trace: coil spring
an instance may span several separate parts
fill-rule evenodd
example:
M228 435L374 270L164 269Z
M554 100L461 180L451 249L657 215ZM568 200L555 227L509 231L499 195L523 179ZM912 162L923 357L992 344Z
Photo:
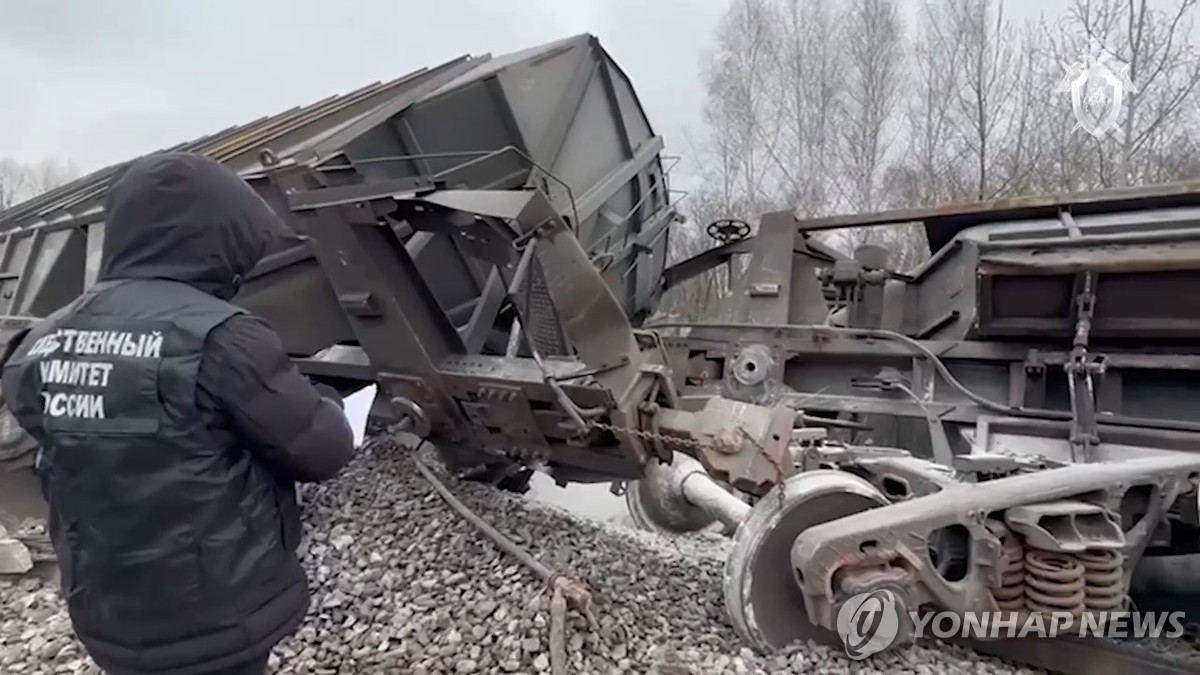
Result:
M1065 612L1077 617L1086 611L1085 569L1082 562L1070 554L1031 549L1025 555L1026 609L1044 613Z
M1023 547L1019 539L1001 522L993 520L987 522L988 530L1002 542L1002 553L999 568L999 587L993 589L993 596L999 609L1003 611L1019 611L1025 608L1025 572Z
M1085 568L1086 607L1090 610L1099 611L1112 611L1124 609L1128 599L1124 582L1124 557L1120 552L1111 550L1084 551L1076 556Z
M1124 581L1124 557L1120 552L1111 550L1091 550L1073 554L1025 548L1020 537L999 520L988 520L987 525L990 532L1001 541L1002 551L999 566L999 585L991 591L1000 611L1064 612L1079 616L1086 612L1107 612L1125 609L1128 605L1128 596Z

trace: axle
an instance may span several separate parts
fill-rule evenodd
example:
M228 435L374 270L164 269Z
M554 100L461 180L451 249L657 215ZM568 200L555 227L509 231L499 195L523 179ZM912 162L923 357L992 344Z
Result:
M706 526L714 521L719 521L731 530L737 528L749 514L751 506L712 478L697 460L681 453L674 453L669 464L654 462L647 466L645 478L632 488L658 501L653 507L659 520L668 523L667 529L674 529L669 524L680 523L702 523Z

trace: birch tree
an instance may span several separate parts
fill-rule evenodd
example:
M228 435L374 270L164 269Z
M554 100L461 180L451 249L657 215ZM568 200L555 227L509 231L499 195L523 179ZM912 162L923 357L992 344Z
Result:
M881 183L883 170L890 157L899 133L897 121L905 85L905 36L896 3L889 0L851 0L841 22L845 64L844 86L840 109L840 143L838 147L844 184L843 201L854 210L870 212L882 207Z
M844 41L839 39L841 16L834 0L776 0L772 8L777 28L771 75L773 98L777 103L774 113L776 132L768 143L772 158L782 177L781 196L801 212L810 215L823 215L841 205L837 190L838 136L841 117L839 108L845 79Z
M770 136L769 95L769 77L774 54L771 8L765 0L735 0L720 25L714 47L703 59L701 79L707 93L702 118L712 132L706 140L710 159L716 159L720 173L715 178L710 171L708 180L719 184L719 192L730 197L737 194L756 204L768 204L774 200L774 187L771 183L771 164L764 146L764 139Z

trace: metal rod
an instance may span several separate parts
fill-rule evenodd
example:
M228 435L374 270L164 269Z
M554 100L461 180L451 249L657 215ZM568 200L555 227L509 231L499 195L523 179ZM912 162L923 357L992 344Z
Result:
M505 356L509 358L517 357L520 347L521 325L519 317L514 317L510 330L507 343Z
M510 297L514 297L520 290L526 279L533 255L534 249L533 242L530 242L523 251L510 282L508 293Z
M463 157L474 157L473 161L439 172L438 176L443 176L468 166L508 153L514 154L527 163L532 169L536 169L563 188L569 200L572 213L571 230L577 231L579 224L579 217L573 191L567 183L544 167L515 145L508 145L498 149L489 151L469 151L418 153L377 157L354 160L350 165L336 165L317 167L317 171L322 172L346 170L354 170L356 166L365 164L390 163L405 161Z
M751 506L718 485L707 474L694 472L683 477L680 487L684 498L690 503L702 509L730 527L737 527L749 514Z
M669 465L660 465L659 469L665 472L663 485L666 490L683 498L686 502L731 527L737 527L749 514L751 506L729 492L711 478L702 464L691 456L675 452Z
M1109 643L1097 638L1083 638L1060 635L1052 639L1028 637L997 640L951 639L950 642L968 647L976 651L1056 673L1098 675L1194 675L1196 666L1169 660L1158 655L1127 646Z

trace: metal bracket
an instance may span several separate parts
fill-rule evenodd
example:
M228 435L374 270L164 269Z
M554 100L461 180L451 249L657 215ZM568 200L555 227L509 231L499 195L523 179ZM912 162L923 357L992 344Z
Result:
M1080 291L1076 298L1076 324L1072 348L1071 357L1064 367L1066 373L1071 404L1070 441L1072 461L1095 461L1096 447L1099 443L1094 376L1103 376L1105 364L1103 358L1090 358L1088 350L1091 324L1095 303L1095 272L1087 272L1082 275Z
M526 460L545 460L549 454L549 444L539 427L528 398L521 387L487 383L478 385L476 401L462 401L460 404L473 424L479 429L482 436L487 437L496 445L515 445ZM525 454L530 451L543 457L533 457Z
M434 432L447 433L452 440L463 440L459 433L466 431L451 424L448 416L441 403L431 390L424 378L387 372L381 372L378 377L379 386L400 416L411 420L411 430L419 436L423 430L426 436Z
M923 413L926 420L934 459L943 466L952 467L955 459L950 442L941 419L938 414L927 405L927 400L916 392L894 368L884 368L875 378L851 378L851 387L874 389L882 391L897 391L905 395L915 403Z

